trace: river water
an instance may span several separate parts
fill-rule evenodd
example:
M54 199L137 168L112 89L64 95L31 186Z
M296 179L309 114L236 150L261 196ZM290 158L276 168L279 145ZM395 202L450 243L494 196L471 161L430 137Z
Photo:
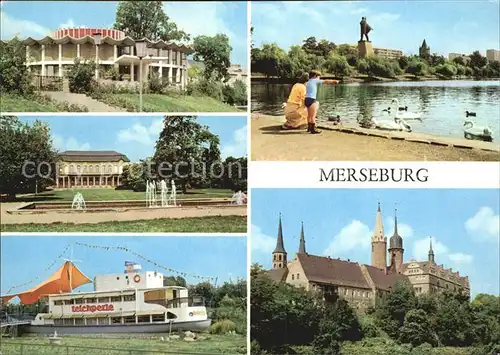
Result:
M466 119L465 111L475 112L477 116L468 118L475 122L477 126L489 126L493 131L494 142L500 138L500 81L421 81L419 82L398 82L367 84L323 85L318 92L318 100L320 104L318 115L318 121L326 121L329 115L340 115L343 122L355 123L359 113L366 117L377 117L389 119L388 115L382 111L391 105L392 98L398 98L400 106L408 106L408 111L422 114L422 122L412 120L408 121L414 132L428 133L443 136L463 138L463 124ZM283 115L282 104L286 101L292 85L281 84L252 83L251 90L252 111L272 115Z

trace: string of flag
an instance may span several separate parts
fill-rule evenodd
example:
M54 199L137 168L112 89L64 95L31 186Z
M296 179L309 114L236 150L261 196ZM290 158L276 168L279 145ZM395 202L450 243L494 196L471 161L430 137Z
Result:
M65 254L71 246L71 244L68 244L63 250L60 254L60 255L55 258L43 271L43 273L47 272L48 271L54 267ZM42 281L42 276L38 276L28 281L18 285L12 286L7 290L6 294L9 294L12 290L23 287L27 286L37 281Z
M214 281L216 280L216 277L201 276L199 275L182 272L162 265L128 248L121 246L109 246L95 245L77 242L74 243L77 245L82 246L93 249L100 249L108 251L113 250L118 250L122 251L127 252L160 269L162 269L171 273L179 275L183 277L191 277L196 279Z

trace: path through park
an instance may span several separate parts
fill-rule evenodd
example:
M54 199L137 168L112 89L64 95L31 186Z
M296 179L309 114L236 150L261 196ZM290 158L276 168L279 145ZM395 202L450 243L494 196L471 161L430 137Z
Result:
M126 112L125 110L120 108L112 107L106 104L91 98L83 94L60 92L52 92L46 91L42 93L56 101L61 103L66 102L77 105L87 107L89 112Z

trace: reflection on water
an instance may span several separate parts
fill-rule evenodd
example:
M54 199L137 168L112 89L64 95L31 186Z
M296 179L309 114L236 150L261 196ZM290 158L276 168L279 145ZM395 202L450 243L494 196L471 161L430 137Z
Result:
M442 136L463 137L463 125L465 118L465 111L476 112L477 116L471 118L479 126L489 126L493 131L495 141L499 139L500 129L500 81L426 81L424 82L397 82L374 84L350 84L334 86L326 85L320 88L318 95L320 106L318 114L318 121L325 121L329 115L340 115L344 122L355 123L359 112L366 117L373 117L390 118L381 111L390 106L392 98L397 98L401 106L408 106L408 111L422 114L422 122L412 120L408 122L414 132L419 132L437 134ZM253 83L251 89L252 111L258 111L272 115L283 115L282 103L286 102L290 90L292 85L282 84Z

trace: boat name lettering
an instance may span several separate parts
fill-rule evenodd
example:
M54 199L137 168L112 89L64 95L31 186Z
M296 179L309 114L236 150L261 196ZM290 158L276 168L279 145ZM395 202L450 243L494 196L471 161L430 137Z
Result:
M98 311L113 311L115 307L111 304L105 304L103 305L86 305L72 306L72 312L90 312L92 313Z
M198 310L198 311L189 312L192 313L189 315L206 315L206 312L202 310Z

